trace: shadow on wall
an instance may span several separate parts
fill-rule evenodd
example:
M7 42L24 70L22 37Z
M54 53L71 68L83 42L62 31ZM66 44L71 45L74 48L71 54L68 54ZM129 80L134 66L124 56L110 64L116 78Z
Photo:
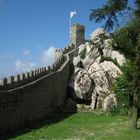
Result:
M72 115L76 113L77 112L69 113L59 112L58 114L58 112L54 114L47 117L47 118L33 122L28 123L30 122L28 122L24 125L25 126L17 130L15 130L4 135L0 136L0 140L7 140L12 138L16 138L18 136L31 132L32 130L36 130L44 126L48 126L59 122L64 120Z

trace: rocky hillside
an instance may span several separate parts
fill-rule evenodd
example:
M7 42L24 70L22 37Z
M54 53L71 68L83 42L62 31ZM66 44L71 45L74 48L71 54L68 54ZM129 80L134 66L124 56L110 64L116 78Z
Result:
M116 105L117 104L116 100L115 95L112 91L112 87L118 76L122 73L120 69L120 67L126 60L124 56L119 52L115 50L113 50L112 45L112 39L109 33L107 33L104 29L100 28L96 30L91 34L91 40L79 46L78 56L74 58L73 63L74 67L74 71L72 75L71 76L68 86L69 92L71 99L68 99L67 106L72 103L79 104L79 101L88 101L89 105L87 106L93 109L102 109L107 110L112 106Z

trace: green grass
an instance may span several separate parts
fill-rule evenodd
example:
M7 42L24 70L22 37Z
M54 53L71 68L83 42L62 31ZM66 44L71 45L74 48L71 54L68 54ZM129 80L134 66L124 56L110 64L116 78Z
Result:
M25 133L21 135L19 135L14 138L10 138L8 139L15 140L140 140L140 129L136 130L131 130L131 124L127 117L123 116L117 116L95 115L92 113L78 113L67 117L61 121L57 121L54 123L46 123L40 127L38 128L31 129ZM140 126L140 122L139 120L139 124Z

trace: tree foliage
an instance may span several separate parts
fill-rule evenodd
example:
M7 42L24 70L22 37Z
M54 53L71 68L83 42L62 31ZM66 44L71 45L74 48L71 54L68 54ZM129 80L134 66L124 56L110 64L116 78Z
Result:
M132 95L133 97L132 93L133 89L132 88L132 63L129 61L121 67L121 69L123 73L119 78L118 76L118 78L115 85L114 86L114 90L113 88L115 95L116 93L117 101L117 113L123 114L123 115L128 113L129 108L132 106Z
M134 20L128 23L125 26L118 29L113 33L113 36L114 40L113 38L114 43L112 44L118 44L113 46L113 47L118 50L122 51L125 55L126 57L130 59L135 57L136 53L136 49L137 41L140 31L140 24L135 18Z
M116 43L118 48L124 52L127 56L130 56L131 64L133 65L130 65L132 70L130 76L128 73L124 73L117 84L118 89L120 89L116 92L121 92L121 95L127 92L127 95L131 95L133 100L132 105L132 126L135 130L137 128L138 110L138 101L140 94L140 0L134 0L136 6L133 10L134 19L131 19L131 23L130 21L129 24L124 27L120 29L114 34ZM110 30L112 30L115 25L118 25L118 17L119 15L124 16L124 12L123 14L121 13L125 10L131 11L133 9L129 7L128 6L128 0L108 0L106 4L102 6L102 8L92 10L90 16L90 20L94 20L96 22L100 22L104 20L105 20L105 29ZM124 89L121 87L124 86ZM128 68L125 69L128 70ZM132 91L131 93L129 92Z
M121 14L121 11L125 10L127 7L128 0L108 0L108 2L104 5L101 7L103 8L95 9L90 10L92 11L90 15L90 19L91 21L94 20L96 22L103 22L101 21L105 20L105 29L110 30L112 30L114 26L114 25L118 25L118 15Z
M137 42L136 52L136 56L133 66L133 86L137 93L138 91L140 94L140 35L139 38Z

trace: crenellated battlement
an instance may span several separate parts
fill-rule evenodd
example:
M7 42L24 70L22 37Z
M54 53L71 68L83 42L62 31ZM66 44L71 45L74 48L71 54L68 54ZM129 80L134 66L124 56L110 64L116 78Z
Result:
M55 52L55 63L50 66L46 67L38 68L25 73L15 75L15 76L6 77L0 80L0 91L7 90L22 86L29 83L34 81L42 77L55 71L59 69L59 68L64 62L64 55L65 55L71 51L76 48L76 46L83 42L84 40L84 39L85 26L82 24L75 23L77 24L72 25L71 30L71 36L72 40L70 46L68 46L63 49L56 49ZM78 39L78 43L77 41Z
M73 44L70 45L72 46L68 46L63 49L63 53L65 54L73 50L74 48L75 50L75 45Z
M62 57L64 57L64 55L73 50L74 48L75 50L75 45L71 44L71 46L64 47L64 49L56 49L55 52L55 62L57 62L57 60L58 60Z
M72 27L73 28L74 26L77 30L81 30L85 29L85 25L83 24L75 23L77 24L73 24Z
M7 90L11 89L27 84L36 80L42 77L55 71L59 68L64 61L64 57L60 57L55 63L50 66L46 67L38 68L25 73L18 74L14 76L6 77L2 79L1 78L0 85L0 91L3 90Z
M22 86L29 83L34 81L42 77L58 70L64 62L65 61L64 59L64 55L68 53L74 49L75 49L75 46L73 45L69 46L68 46L63 49L56 49L55 52L55 63L50 66L46 67L38 68L25 73L18 74L14 76L13 75L9 77L4 77L2 80L1 78L0 85L0 91L7 90Z
M23 73L8 77L3 78L0 82L0 135L21 128L26 125L37 120L43 119L57 111L58 113L59 108L62 108L65 102L68 95L67 94L67 85L71 71L73 67L72 64L71 66L74 57L77 56L79 48L75 48L75 45L71 44L72 45L68 46L63 49L57 49L55 52L56 58L54 63L50 66L38 68L32 70L28 72Z

